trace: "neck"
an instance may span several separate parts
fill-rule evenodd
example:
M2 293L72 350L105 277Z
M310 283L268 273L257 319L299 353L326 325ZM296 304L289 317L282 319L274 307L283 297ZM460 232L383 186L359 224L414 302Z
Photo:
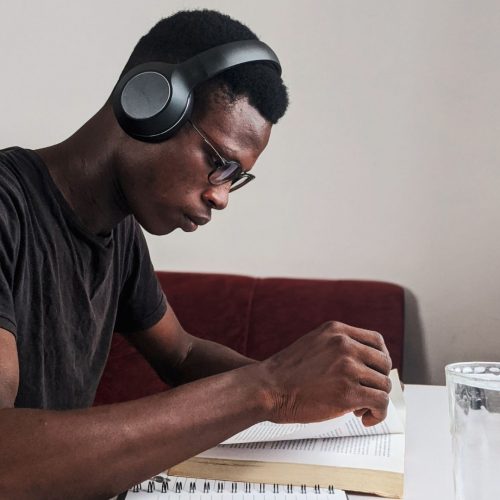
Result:
M37 152L45 163L53 180L76 215L87 229L95 234L106 234L130 212L120 187L116 170L117 154L121 131L117 127L109 105L104 107L71 137L59 144L38 150Z

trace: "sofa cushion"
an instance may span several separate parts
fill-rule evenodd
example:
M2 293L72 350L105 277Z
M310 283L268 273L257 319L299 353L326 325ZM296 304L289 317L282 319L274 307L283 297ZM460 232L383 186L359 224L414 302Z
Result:
M363 328L377 330L384 336L395 367L402 369L402 358L404 323L404 292L402 287L388 283L369 281L344 281L309 279L277 278L256 278L236 275L166 272L158 272L159 279L171 305L184 328L194 335L222 343L244 354L257 359L263 359L283 348L299 337L328 320L335 320ZM168 389L138 352L119 335L115 335L106 367L95 400L96 404L110 403L134 399Z

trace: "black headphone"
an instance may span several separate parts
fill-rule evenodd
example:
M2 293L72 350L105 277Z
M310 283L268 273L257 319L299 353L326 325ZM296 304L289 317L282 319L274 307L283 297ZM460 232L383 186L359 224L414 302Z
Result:
M179 64L172 64L161 62L152 62L141 64L131 69L118 81L111 96L114 113L120 125L127 134L136 139L146 142L161 142L175 134L190 117L193 105L192 91L197 85L230 68L248 62L266 61L272 63L281 75L281 68L278 58L271 48L264 43L256 40L246 40L233 42L214 47L198 54Z

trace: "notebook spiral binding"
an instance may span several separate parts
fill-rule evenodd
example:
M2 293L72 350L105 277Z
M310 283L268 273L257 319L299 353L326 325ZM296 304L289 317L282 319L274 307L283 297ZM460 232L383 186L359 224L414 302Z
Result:
M166 493L173 491L178 494L184 491L191 493L195 493L201 490L197 489L196 481L187 480L184 487L181 481L165 476L158 475L145 482L136 485L130 490L135 493L143 492L152 493L156 492ZM291 494L296 493L304 494L308 493L308 487L304 484L299 486L290 484L274 484L258 483L258 493L272 492L276 494L283 493ZM216 481L215 490L218 493L230 492L232 494L241 492L248 493L252 493L252 483L242 483L232 482L230 485L230 490L225 488L225 483L221 481ZM319 484L309 488L311 492L318 494L324 493L335 494L335 489L333 485L329 485L325 488L321 488ZM211 488L210 482L204 480L202 493L211 493Z

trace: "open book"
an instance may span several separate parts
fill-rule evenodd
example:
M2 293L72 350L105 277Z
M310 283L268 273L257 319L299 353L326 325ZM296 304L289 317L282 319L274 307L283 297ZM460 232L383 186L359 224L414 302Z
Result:
M393 386L386 420L375 426L366 428L362 425L360 419L351 414L323 422L310 424L277 424L265 422L253 426L227 440L222 444L180 464L169 470L171 474L184 476L235 481L328 487L332 485L336 488L390 497L403 498L404 449L405 439L404 432L405 420L404 399L397 373L394 369L391 375Z

